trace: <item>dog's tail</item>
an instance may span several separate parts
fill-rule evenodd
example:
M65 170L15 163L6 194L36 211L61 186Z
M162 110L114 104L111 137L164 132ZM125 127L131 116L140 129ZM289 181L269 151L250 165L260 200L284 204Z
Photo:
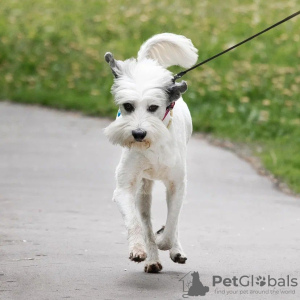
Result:
M171 66L176 65L186 68L193 66L196 62L198 58L197 54L198 50L194 47L190 39L183 36L170 33L161 33L163 34L158 34L152 37L143 44L138 52L138 56L137 60L140 61L146 58L150 58L156 60L161 65L166 68Z

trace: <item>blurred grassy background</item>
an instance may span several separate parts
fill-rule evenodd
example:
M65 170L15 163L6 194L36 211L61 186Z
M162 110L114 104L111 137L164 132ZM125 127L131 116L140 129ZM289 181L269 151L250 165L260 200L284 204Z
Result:
M78 110L91 115L114 117L117 110L110 94L110 88L113 80L108 66L104 61L103 56L106 51L112 51L117 59L135 58L142 42L157 33L168 32L184 35L192 40L199 52L199 61L209 57L299 10L299 0L275 0L271 2L256 0L200 0L158 0L126 1L64 0L60 1L50 0L2 0L0 14L0 99L9 99L20 102L37 103L63 109ZM266 34L188 74L183 78L189 82L189 89L184 97L191 111L195 130L210 133L217 137L227 138L237 142L248 143L256 152L268 169L289 184L296 192L300 192L300 19L299 16ZM181 69L173 67L172 71L176 72Z

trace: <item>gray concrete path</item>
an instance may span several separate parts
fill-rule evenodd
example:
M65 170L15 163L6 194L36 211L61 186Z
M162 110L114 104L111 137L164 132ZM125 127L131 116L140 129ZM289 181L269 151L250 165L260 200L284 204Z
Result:
M186 265L174 264L168 257L168 253L161 252L163 272L159 274L144 274L143 263L137 264L128 260L126 238L121 216L115 204L111 200L114 187L114 171L119 159L120 148L109 145L101 130L109 121L35 107L18 105L2 102L0 108L0 300L88 299L182 299L182 283L178 280L190 271L198 271L202 283L211 289L203 299L300 299L300 200L286 195L276 190L268 179L261 177L246 163L230 152L212 146L201 140L192 139L189 146L188 165L188 191L181 218L181 240L188 257ZM254 287L226 287L220 284L213 288L212 279L216 274L223 278L243 275L268 276L279 278L296 277L298 287L260 287L254 283ZM153 214L154 229L158 229L165 223L166 209L163 186L158 183L155 188ZM196 300L203 297L189 297ZM283 289L290 294L282 294ZM229 292L239 294L225 295ZM272 291L280 293L275 296ZM250 294L251 290L257 294Z

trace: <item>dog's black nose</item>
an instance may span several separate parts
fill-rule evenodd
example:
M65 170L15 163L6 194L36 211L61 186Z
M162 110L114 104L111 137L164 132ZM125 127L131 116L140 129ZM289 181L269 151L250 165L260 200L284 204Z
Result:
M147 133L147 132L141 129L135 129L137 130L132 130L132 134L135 140L141 142L145 137Z

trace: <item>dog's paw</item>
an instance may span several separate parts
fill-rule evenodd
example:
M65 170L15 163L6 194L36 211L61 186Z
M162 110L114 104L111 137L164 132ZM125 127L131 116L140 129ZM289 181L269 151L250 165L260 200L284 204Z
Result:
M130 252L129 257L130 260L138 263L145 260L147 258L147 254L144 247L142 245L138 244L136 245L134 245Z
M187 259L186 255L184 253L177 251L170 251L170 258L171 258L173 262L181 264L185 264L185 263Z
M173 244L173 240L172 240L168 238L164 235L164 226L158 231L157 232L155 236L155 242L158 248L158 249L163 250L170 250L172 248Z
M174 243L170 240L160 236L157 236L155 241L158 248L159 249L164 251L169 250L172 248L173 244Z
M145 264L144 271L147 273L157 273L161 271L162 270L162 266L160 262L158 261L147 261Z

